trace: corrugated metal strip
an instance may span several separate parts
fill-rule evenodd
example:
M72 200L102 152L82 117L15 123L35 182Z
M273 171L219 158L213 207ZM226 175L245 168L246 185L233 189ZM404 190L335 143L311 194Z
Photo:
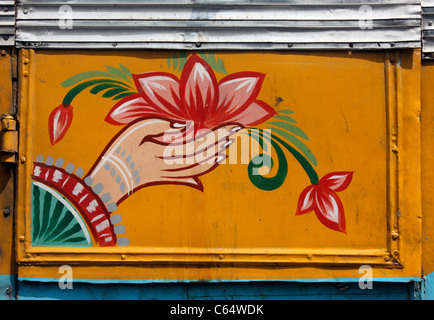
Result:
M108 48L193 49L349 49L413 48L420 47L421 42L420 11L420 0L287 0L127 0L123 1L105 0L71 0L67 1L39 0L20 0L17 10L17 29L16 38L18 47L81 48Z
M425 59L434 59L434 0L422 0L422 43L423 53L422 57Z
M15 1L6 1L0 0L0 47L7 46L13 46L15 43Z

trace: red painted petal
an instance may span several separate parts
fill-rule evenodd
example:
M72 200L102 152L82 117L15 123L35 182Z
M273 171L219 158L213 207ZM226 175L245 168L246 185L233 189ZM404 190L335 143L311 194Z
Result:
M229 116L234 116L242 112L244 108L252 104L256 99L259 93L266 74L254 72L238 72L230 75L222 79L219 84L219 101L217 109L217 113L224 113Z
M318 218L323 225L332 230L341 232L346 233L345 215L344 210L342 203L336 193L332 191L318 188L315 194L315 212Z
M266 103L260 100L256 100L250 105L246 108L240 113L232 117L228 116L216 117L207 123L207 127L213 127L218 125L222 123L237 123L242 125L245 127L258 125L266 121L278 113L270 106Z
M296 214L297 215L301 215L305 214L314 210L315 198L315 185L311 185L303 190L299 198L298 203Z
M166 114L167 117L172 118L185 118L186 114L182 109L179 91L179 81L177 77L171 74L162 72L149 72L151 73L137 74L133 75L134 80L139 93L147 101L149 105L154 106L156 110Z
M66 133L70 126L73 118L73 112L72 114L73 106L66 106L60 105L54 109L51 113L49 117L48 125L50 141L52 145L53 145L62 139Z
M218 89L216 77L211 67L201 58L194 54L188 60L185 65L181 75L180 86L180 90L182 102L187 111L189 118L199 124L205 121L206 117L210 115L210 111L215 109L218 101Z
M353 172L334 172L328 174L321 179L319 184L323 187L326 187L333 191L338 192L345 190L348 187L352 180L353 174Z
M140 118L148 117L152 116L163 117L167 117L167 115L161 111L157 111L154 107L149 105L139 94L134 94L129 96L128 96L118 102L111 110L107 116L105 120L109 123L113 125L124 125L129 123Z

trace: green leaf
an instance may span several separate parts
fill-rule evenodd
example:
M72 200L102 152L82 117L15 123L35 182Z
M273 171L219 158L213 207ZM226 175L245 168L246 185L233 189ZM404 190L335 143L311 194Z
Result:
M287 115L294 114L294 111L287 109L283 109L285 110L279 110L278 113L287 114Z
M120 86L110 83L102 83L104 84L99 84L93 87L90 91L90 93L95 94L97 94L104 90L116 87L120 87ZM127 90L129 89L124 88Z
M286 142L275 135L271 135L273 140L278 142L292 154L303 168L308 176L312 184L318 184L319 180L319 178L315 170L312 166L308 159L305 158L301 153L291 146Z
M85 82L79 84L74 87L66 94L62 103L64 106L70 105L75 97L84 90L95 85L107 83L124 86L130 87L124 83L116 80L104 79L97 79L93 80L89 80Z
M187 53L183 51L182 51L178 53L180 58L180 61L178 71L181 71L184 67L188 59L187 58Z
M120 68L125 75L130 78L132 78L132 74L130 70L125 66L121 64L119 64Z
M121 71L121 70L111 66L105 66L108 71L112 74L120 79L123 79L128 81L129 83L130 79L124 72Z
M120 87L116 88L114 88L107 91L101 96L104 98L109 98L113 97L118 94L122 93L128 90L128 89Z
M118 77L116 77L112 74L108 72L100 71L88 71L76 75L68 79L60 84L64 87L68 87L77 84L82 81L92 78L99 77L110 77L108 78L118 79Z
M130 95L135 94L135 92L127 91L129 92L122 93L112 98L112 100L119 100L124 98Z
M178 54L174 54L173 57L173 66L175 70L177 70L180 60L180 58Z
M228 74L224 66L224 65L223 61L219 58L216 57L214 53L210 52L206 53L202 52L198 55L204 60L211 66L213 70L219 73L226 74Z
M292 118L288 116L282 115L278 115L280 116L274 116L273 119L286 121L292 123L297 124L297 121Z
M299 149L313 165L317 166L317 160L316 158L307 146L297 138L291 134L286 131L280 129L274 128L270 128L273 132L278 134L284 138L289 141Z
M305 132L301 129L289 123L281 121L269 121L271 122L267 122L267 124L270 124L278 127L288 131L295 135L296 135L306 140L309 140L309 138Z
M178 72L182 70L184 68L185 64L187 61L187 56L186 52L182 51L175 53L167 59L167 64L170 69L172 64L173 66L174 71Z

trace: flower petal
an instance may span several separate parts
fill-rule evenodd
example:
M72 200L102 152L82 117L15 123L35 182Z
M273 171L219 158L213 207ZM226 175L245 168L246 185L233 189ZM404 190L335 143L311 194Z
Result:
M233 116L242 112L244 108L252 104L256 99L258 95L265 77L265 74L254 72L238 72L230 75L222 79L218 85L219 91L219 101L217 109L217 113L224 113Z
M215 110L218 100L218 89L216 77L210 65L198 56L194 54L188 60L185 65L181 75L180 86L180 90L182 102L186 109L190 119L199 124L203 123L206 117L210 115L210 111Z
M138 91L147 102L157 110L165 114L169 117L180 118L185 118L186 114L181 107L179 92L179 81L177 77L169 73L159 72L148 72L150 73L134 74L133 77Z
M296 215L301 215L305 214L314 210L315 196L315 185L311 185L303 190L299 197Z
M345 190L348 187L352 180L353 174L353 172L334 172L328 174L321 179L319 184L324 187L326 187L333 191L338 192Z
M127 124L131 122L140 118L148 117L152 116L161 117L167 117L166 113L159 111L157 111L154 107L149 105L139 94L135 94L128 96L118 102L111 110L107 116L105 120L109 123L113 125L122 125Z
M211 120L207 122L207 127L213 127L217 126L222 123L228 124L231 123L235 123L243 125L245 127L258 125L266 121L278 113L270 106L266 103L260 100L256 100L242 111L242 112L234 116L223 115L218 117L216 116Z
M318 188L315 194L315 212L318 218L323 225L330 229L341 232L346 233L345 217L344 210L342 203L336 193L332 191Z
M66 106L60 105L53 110L49 116L48 126L49 130L49 135L51 144L53 145L62 139L66 133L70 126L73 118L73 112L72 114L73 106Z

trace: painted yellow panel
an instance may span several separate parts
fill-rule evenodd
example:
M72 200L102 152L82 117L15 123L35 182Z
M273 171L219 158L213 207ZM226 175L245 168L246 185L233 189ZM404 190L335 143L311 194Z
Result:
M18 239L20 262L33 265L121 263L128 267L126 278L182 279L249 278L302 278L354 276L363 263L379 267L377 276L416 276L421 264L415 258L420 251L417 242L420 236L419 101L419 53L410 51L393 53L381 52L353 53L276 53L218 52L206 55L169 52L97 52L23 51L20 58L21 98L20 104L21 148ZM248 133L258 129L271 130L272 138L268 146L274 166L268 174L265 166L259 166L259 175L252 175L252 164L240 162ZM176 154L178 145L187 145L187 151L207 148L211 162L201 163L197 157L170 166L162 157L169 149ZM84 271L83 278L116 277L108 266L106 271ZM348 271L316 270L324 265L353 267ZM187 142L195 135L211 134L193 145ZM154 266L153 271L135 271L134 266ZM222 135L212 150L211 133ZM163 140L168 129L175 141ZM157 268L161 263L171 265L171 270ZM216 264L231 267L224 270L214 269ZM198 265L208 268L200 272L192 268ZM239 141L228 146L226 137ZM44 274L36 266L33 275ZM20 273L32 275L25 267ZM251 158L259 154L253 150Z

